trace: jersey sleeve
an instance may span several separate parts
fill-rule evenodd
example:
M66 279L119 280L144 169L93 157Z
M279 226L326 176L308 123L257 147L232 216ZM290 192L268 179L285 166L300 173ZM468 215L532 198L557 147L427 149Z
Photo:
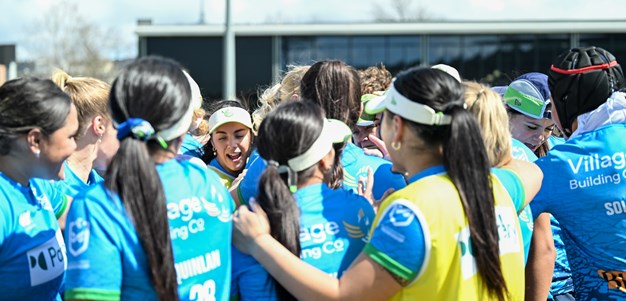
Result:
M77 198L72 204L67 217L65 236L67 243L68 269L66 273L65 294L65 299L114 300L120 300L122 277L122 265L120 252L115 241L117 236L111 230L116 228L103 212L103 208L89 203L96 201L87 199Z
M392 164L386 162L380 165L374 172L374 186L372 192L374 198L378 200L382 198L385 192L390 188L392 188L396 191L406 187L406 181L403 175L396 173L392 172ZM379 159L379 161L386 161L383 159L375 157L375 159Z
M251 256L241 253L238 249L232 246L232 258L233 262L232 271L231 294L231 300L248 301L260 300L267 301L274 301L279 299L276 293L276 286L275 282L269 273Z
M262 174L265 170L267 165L265 161L259 156L255 156L253 161L251 162L245 175L238 186L237 191L241 204L248 204L250 197L256 197L258 188L259 181Z
M543 157L535 162L544 174L540 190L535 196L530 204L531 208L532 208L533 218L537 218L541 213L546 212L550 212L551 210L550 206L552 202L562 200L557 194L558 191L553 184L553 179L555 176L553 169L550 165L551 155L546 155L548 156Z
M490 171L495 175L505 188L509 194L518 213L524 209L525 197L525 190L522 183L520 179L516 173L510 170L497 168L494 168Z
M67 195L67 188L66 184L62 181L52 181L40 179L32 179L30 184L35 186L37 193L42 193L46 198L51 210L53 211L57 219L61 217L65 213L68 208L69 201ZM44 209L46 206L44 203Z
M417 280L425 267L425 262L429 254L430 248L430 241L427 225L420 210L412 203L403 199L398 199L388 206L382 214L378 224L373 231L369 243L365 246L364 251L370 258L382 266L396 277L402 279L405 285Z

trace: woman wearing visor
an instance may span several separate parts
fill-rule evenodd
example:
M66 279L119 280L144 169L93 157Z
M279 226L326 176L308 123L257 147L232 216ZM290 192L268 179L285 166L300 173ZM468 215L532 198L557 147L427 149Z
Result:
M267 116L260 125L258 151L261 157L269 162L260 179L257 203L269 217L272 236L282 248L318 269L320 273L336 278L340 277L359 254L365 245L370 226L374 218L374 210L364 197L343 189L331 189L328 185L334 181L332 171L342 152L336 152L333 145L345 143L352 136L349 127L339 120L325 119L323 111L318 105L307 100L290 102L280 105ZM231 297L235 296L242 300L296 300L282 286L277 285L265 269L253 258L233 248L233 268Z
M381 133L396 171L408 173L409 186L393 193L383 201L373 224L368 244L350 267L339 280L328 277L303 262L278 243L269 233L271 226L260 207L252 206L253 212L242 206L234 217L234 242L242 250L251 254L285 287L300 300L447 300L524 299L524 283L518 278L523 271L523 252L517 214L535 195L541 183L542 175L536 166L527 162L514 161L509 170L495 169L491 171L478 124L472 114L464 108L463 88L459 82L441 70L426 68L413 68L398 75L397 79L381 101L369 102L365 109L370 113L384 112Z
M536 157L528 159L533 162L538 158L544 157L553 146L550 141L556 141L551 138L555 125L551 115L551 97L548 85L548 75L534 72L522 75L512 82L506 90L503 97L509 111L510 125L514 143L520 141L533 151ZM527 282L527 291L540 300L546 299L545 295L548 291L547 284L551 282L550 293L547 300L553 300L553 296L565 295L573 292L573 286L570 274L570 269L562 239L560 235L561 231L559 223L550 214L545 214L538 217L534 222L534 233L530 250L528 256L530 260L526 270ZM556 255L554 271L550 282L549 267L544 266ZM531 219L530 207L528 207L526 216Z
M507 106L509 114L509 120L512 136L524 144L534 152L539 157L543 157L549 149L548 140L551 135L555 125L551 117L551 113L550 92L548 88L547 75L541 73L531 72L523 75L514 80L508 87L505 92L503 98Z
M208 168L217 173L226 188L230 188L233 182L244 170L249 157L251 153L254 136L252 129L253 126L251 117L249 113L238 101L226 100L215 102L209 109L210 115L208 122L209 131L208 132L211 137L204 147L204 155L203 159L207 164Z

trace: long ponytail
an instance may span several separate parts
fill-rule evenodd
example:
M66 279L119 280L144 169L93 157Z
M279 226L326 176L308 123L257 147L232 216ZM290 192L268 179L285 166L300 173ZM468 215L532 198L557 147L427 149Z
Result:
M398 75L394 85L401 94L412 100L417 100L421 103L452 117L450 125L423 125L408 121L407 123L420 139L424 140L425 144L437 148L441 146L443 150L442 160L449 176L457 190L469 225L471 244L479 274L482 278L489 294L500 300L508 299L509 294L501 268L498 232L495 213L495 201L491 179L489 162L479 124L469 110L465 109L463 87L456 79L442 71L428 68L412 68Z
M128 138L121 141L120 148L107 169L105 184L110 191L118 194L124 205L127 214L131 218L148 260L151 278L159 300L178 300L178 290L168 223L165 195L161 181L155 167L155 163L151 160L146 142Z
M288 174L279 174L277 167L270 163L260 179L259 184L258 203L267 214L271 229L270 234L293 254L299 257L301 253L300 238L300 223L299 219L300 215L300 211L294 198L286 183ZM281 284L275 281L279 300L284 301L297 300Z
M113 193L117 193L123 203L128 216L132 221L149 263L150 276L159 300L178 300L178 286L169 229L165 192L154 162L151 158L151 154L164 150L163 141L158 142L156 139L140 140L132 134L125 137L120 137L120 147L107 170L105 185ZM110 98L109 106L113 120L119 125L131 118L141 118L157 133L173 126L181 119L190 106L191 92L189 84L180 65L171 60L157 57L146 57L137 60L126 67L113 83ZM164 142L170 146L175 139Z
M258 149L260 156L269 161L268 167L260 179L257 201L266 213L270 222L271 235L295 255L299 257L301 252L300 239L300 211L292 193L293 186L312 177L318 167L317 164L298 172L293 171L288 165L289 160L307 151L321 134L324 122L324 115L322 109L317 105L307 100L293 102L287 102L280 105L267 116L260 125L258 139ZM293 296L276 281L278 295L280 300L296 300ZM327 184L341 174L331 170L324 180ZM341 151L334 153L339 157Z
M479 126L470 112L458 106L447 113L453 117L450 126L450 133L443 142L444 164L451 179L458 191L468 221L471 239L471 245L479 273L483 279L490 294L497 296L498 300L505 300L508 292L502 271L499 250L499 240L495 212L495 202L490 173L490 164L485 149ZM472 154L472 159L467 161L467 154Z

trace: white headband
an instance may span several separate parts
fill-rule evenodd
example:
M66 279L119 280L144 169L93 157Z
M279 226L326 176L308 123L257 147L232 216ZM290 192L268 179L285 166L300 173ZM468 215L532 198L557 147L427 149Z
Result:
M169 128L158 132L157 131L156 135L162 138L166 141L169 141L181 136L186 133L189 129L192 122L193 116L193 112L197 109L201 107L202 99L199 88L197 84L186 71L183 71L190 85L191 97L189 106L187 110L184 114L179 121Z
M296 172L302 171L312 166L318 162L331 151L334 143L339 143L347 141L351 136L351 132L348 126L344 123L338 120L326 119L322 130L319 136L309 149L303 153L291 159L287 162L291 169Z
M452 119L450 115L443 114L442 112L435 112L435 110L430 107L411 100L400 94L392 84L389 90L382 97L373 99L366 103L365 110L368 114L377 114L387 109L393 113L416 123L427 125L446 125L450 124Z

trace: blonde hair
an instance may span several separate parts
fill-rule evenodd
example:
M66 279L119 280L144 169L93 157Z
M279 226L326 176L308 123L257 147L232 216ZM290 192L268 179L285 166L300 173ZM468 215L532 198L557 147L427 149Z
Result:
M72 77L62 70L56 70L53 74L51 80L58 86L70 97L77 110L79 125L79 136L83 135L92 118L99 115L103 117L108 123L111 119L108 109L108 102L111 86L107 83L101 80L89 77Z
M488 87L479 83L470 81L464 81L463 84L465 88L465 102L469 111L476 117L481 128L481 131L491 166L496 167L500 167L511 161L512 144L507 111L499 94L492 90Z
M194 135L198 136L202 136L208 134L209 130L208 119L206 112L203 108L199 108L194 110L193 115L193 119L194 121L200 119L202 119L199 123L196 129L193 129Z
M251 115L253 123L253 132L257 132L262 121L269 112L280 103L291 99L295 95L300 95L300 83L303 76L309 69L310 66L306 65L304 66L289 66L287 71L284 75L280 82L275 84L262 92L259 101L260 106Z

